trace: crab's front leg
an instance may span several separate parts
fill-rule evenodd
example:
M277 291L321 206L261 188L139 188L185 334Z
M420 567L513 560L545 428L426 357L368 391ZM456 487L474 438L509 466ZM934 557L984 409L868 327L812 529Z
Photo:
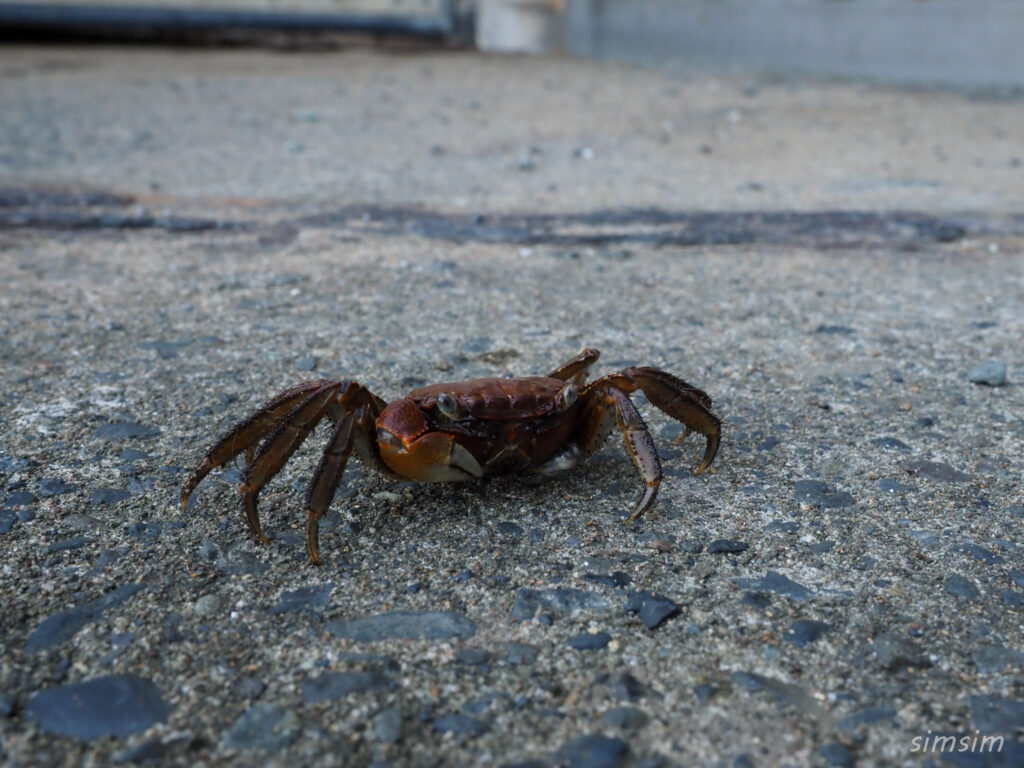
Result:
M694 473L698 476L711 465L718 451L721 433L721 421L712 411L712 398L702 390L665 371L651 367L632 367L594 382L595 384L607 382L614 387L628 393L641 389L653 405L684 425L685 430L675 442L681 442L692 430L702 434L707 440L703 460Z
M616 424L622 433L627 450L646 487L644 494L635 506L630 516L623 522L631 523L648 510L655 500L663 478L659 456L649 431L638 410L626 394L605 381L602 385L589 387L578 433L578 440L584 452L589 454L599 447Z

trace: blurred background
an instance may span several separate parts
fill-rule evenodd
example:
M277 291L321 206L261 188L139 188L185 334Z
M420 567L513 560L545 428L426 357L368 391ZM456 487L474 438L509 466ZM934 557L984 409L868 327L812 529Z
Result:
M900 83L1019 89L1024 83L1024 4L1010 0L31 0L0 3L0 26L5 37L78 36L228 42L290 32L293 44L302 34L331 35L351 32L433 38L451 45L490 51L537 53L563 51L578 55L629 60L675 61L717 67L869 78Z

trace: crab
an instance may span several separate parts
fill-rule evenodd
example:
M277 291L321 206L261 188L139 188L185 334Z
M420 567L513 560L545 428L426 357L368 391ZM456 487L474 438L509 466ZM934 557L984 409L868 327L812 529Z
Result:
M694 430L707 438L703 459L695 471L698 476L712 464L720 444L721 420L712 412L712 400L705 392L656 367L629 367L586 383L587 373L601 353L590 347L546 375L520 378L483 378L426 386L388 403L356 381L313 380L283 391L221 437L186 479L180 500L184 511L195 488L209 472L245 452L247 460L240 487L246 523L258 541L270 543L261 526L256 502L263 487L277 473L321 421L328 419L332 424L330 438L312 478L306 498L306 547L312 563L320 564L319 521L327 511L352 451L368 466L388 476L427 482L467 481L510 472L558 473L575 467L582 458L599 448L616 425L646 489L625 522L630 524L652 507L663 479L660 460L652 438L629 394L641 390L652 404L685 426L676 444Z

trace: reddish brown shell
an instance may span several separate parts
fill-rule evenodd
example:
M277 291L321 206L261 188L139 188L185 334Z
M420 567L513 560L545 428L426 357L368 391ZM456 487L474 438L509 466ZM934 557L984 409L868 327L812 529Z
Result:
M408 397L425 409L434 408L441 393L451 394L466 413L466 417L485 420L516 420L536 418L552 413L556 408L556 396L566 385L566 381L545 377L526 377L513 379L482 378L465 381L436 384L417 389L409 393Z

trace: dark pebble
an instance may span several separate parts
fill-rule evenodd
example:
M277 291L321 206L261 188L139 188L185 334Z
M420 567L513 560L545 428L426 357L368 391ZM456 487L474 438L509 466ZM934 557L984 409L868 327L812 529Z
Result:
M157 687L152 681L133 675L124 674L97 678L79 683L65 685L41 691L31 696L24 715L30 720L37 722L44 731L74 738L92 740L111 734L122 739L166 720L171 711Z
M931 663L917 644L892 632L885 632L878 635L872 643L872 648L875 653L880 664L889 671L896 671L908 667L930 667Z
M7 475L13 474L32 467L37 463L30 459L22 457L0 456L0 473Z
M432 724L433 729L439 732L451 732L459 735L474 736L479 736L488 732L491 728L486 722L461 713L450 713L435 719Z
M974 365L968 372L968 378L970 382L995 387L1004 386L1008 381L1006 364L995 360L989 360Z
M769 523L763 527L766 532L779 532L791 534L798 532L800 527L798 522L792 521L784 521L780 519L769 521Z
M491 658L491 653L484 649L471 647L460 649L456 654L456 659L459 663L471 666L480 666L489 662Z
M148 454L142 451L132 448L123 448L118 455L118 459L125 461L135 461L148 458Z
M799 502L815 505L822 509L840 508L854 505L854 498L847 492L834 490L825 482L817 480L798 480L794 485L794 495Z
M614 673L600 676L597 681L608 688L612 698L616 700L635 702L648 695L648 689L646 685L629 673Z
M877 486L879 490L888 493L903 493L912 490L911 487L902 484L891 478L880 478L877 482Z
M240 699L246 699L250 700L259 698L266 689L266 683L261 679L254 676L246 675L234 680L231 684L231 689L232 695Z
M847 746L840 742L836 741L825 744L818 749L818 753L824 758L827 765L839 768L849 768L854 765L854 759L853 755Z
M649 716L643 711L637 708L628 706L620 706L606 712L601 719L602 723L606 725L624 730L636 730L641 728L649 722Z
M322 607L326 605L333 590L334 586L330 581L322 584L301 587L295 590L282 591L279 599L279 603L270 609L270 613L274 615L310 608Z
M784 641L803 647L819 639L832 629L831 625L825 622L814 620L806 620L802 619L793 622L787 630L783 637Z
M161 534L163 527L161 523L155 522L137 521L126 526L126 532L133 538L141 540L150 540L156 538Z
M463 345L464 351L473 354L478 354L483 353L491 349L494 344L494 340L489 337L475 337L466 340Z
M1008 589L1004 589L1000 591L1000 596L1002 603L1008 607L1016 609L1020 608L1024 608L1024 592L1020 592Z
M971 580L957 573L950 573L944 581L944 587L947 593L957 598L972 600L977 599L980 595L979 590Z
M97 599L74 607L44 619L28 637L25 648L27 653L33 653L53 647L71 638L88 623L98 618L107 609L122 604L132 596L146 587L144 584L138 583L119 587Z
M889 723L896 717L896 711L893 707L885 705L878 705L864 708L841 719L836 725L837 730L847 732L856 732L862 727L884 722Z
M922 476L940 482L968 482L973 479L971 475L960 471L945 463L928 461L903 462L902 467L908 474Z
M522 527L509 521L498 522L497 528L499 532L506 536L516 540L521 539L524 534Z
M1024 669L1024 651L997 645L982 645L975 648L972 653L972 657L979 671L984 674L998 673L1010 668Z
M572 648L579 651L590 650L599 650L605 648L611 640L611 636L606 632L603 631L595 633L583 633L569 638L567 644Z
M987 565L996 565L1005 562L1003 557L985 548L973 543L965 542L952 547L954 551L967 555Z
M390 707L379 712L373 717L372 722L373 735L376 740L384 743L393 744L401 740L403 732L404 719L400 710L395 707Z
M749 544L745 542L737 540L719 539L711 542L708 547L709 554L730 553L737 553L745 551L749 548Z
M523 587L518 590L512 610L513 619L522 620L531 620L540 612L559 614L583 613L588 614L607 612L611 609L611 605L607 599L598 593L572 588L531 589Z
M177 357L179 348L185 345L181 342L172 342L161 340L139 342L138 347L141 349L151 349L156 352L159 359L171 359Z
M680 607L667 597L647 591L638 591L630 594L625 607L625 612L636 613L647 628L652 630L656 628L669 618L676 616L681 612Z
M348 672L329 672L307 681L302 684L303 697L307 703L315 703L320 701L342 699L352 694L372 690L393 687L392 680L382 673L371 671L350 671Z
M799 686L757 673L739 671L731 674L730 677L734 684L744 687L751 691L763 691L772 696L777 702L793 706L805 712L814 710L816 706L813 699Z
M599 584L612 588L623 588L631 583L631 577L627 574L621 571L616 571L611 574L584 574L582 578L587 582Z
M241 714L223 736L221 744L228 749L260 749L270 751L276 751L287 747L297 739L301 730L301 724L292 710L267 703L259 703L251 706Z
M538 654L537 648L530 644L510 641L506 643L507 659L510 664L517 665L531 665L536 662Z
M160 760L169 754L174 747L174 740L164 741L159 738L152 738L144 741L139 744L114 753L110 759L115 763L142 763Z
M742 588L760 591L769 591L784 595L793 599L802 601L809 598L812 594L811 590L800 584L777 572L769 570L765 576L758 579L751 579L743 578L739 579L739 583Z
M92 438L108 441L114 441L137 438L152 438L161 434L161 430L157 427L131 422L113 422L96 428L92 434Z
M483 695L479 698L467 701L463 704L462 709L464 713L468 713L472 715L478 715L483 714L492 709L497 710L506 708L510 702L510 697L506 693L493 691Z
M13 507L23 506L35 503L38 499L34 494L28 491L19 490L10 493L3 504L8 508Z
M17 513L9 510L0 510L0 533L6 534L10 533L18 519Z
M431 612L398 611L353 619L337 619L326 624L326 630L337 636L351 639L357 642L372 642L389 639L422 638L441 640L456 637L470 637L476 633L476 625L463 614L452 612Z
M893 450L906 453L911 450L909 445L894 437L880 437L872 440L871 443L876 446L889 450Z
M1019 587L1024 588L1024 571L1017 569L1013 569L1008 572L1008 575L1014 584Z
M6 693L1 695L0 696L0 719L6 719L11 717L15 712L17 704L17 698L12 694Z
M30 508L22 508L16 513L19 521L22 522L29 522L33 521L36 517L35 512Z
M46 553L53 553L63 551L68 551L80 549L94 542L94 539L86 537L75 537L75 538L60 540L52 543L46 548Z
M103 488L101 489L94 489L89 500L95 504L112 505L131 497L131 493L124 489Z
M968 706L971 720L974 728L985 734L1001 733L1009 735L1015 734L1024 722L1024 699L1014 699L1001 697L997 695L973 695L968 697Z
M908 530L907 534L922 543L927 547L934 547L938 545L939 541L939 535L937 530Z
M40 482L40 488L39 495L44 498L50 497L71 492L77 489L76 485L65 482L59 478L49 477L43 477Z
M829 335L853 335L855 332L853 328L841 325L827 324L821 324L815 329L815 333Z
M834 549L835 543L834 541L827 540L825 541L815 542L810 544L808 548L812 553L820 555L826 554L830 552Z
M741 599L741 604L750 606L759 610L763 610L770 606L771 602L771 597L767 592L759 591L749 591L744 593Z
M620 739L597 734L588 734L574 739L563 745L557 752L557 758L560 765L564 764L569 768L617 768L625 764L629 751L628 743Z

